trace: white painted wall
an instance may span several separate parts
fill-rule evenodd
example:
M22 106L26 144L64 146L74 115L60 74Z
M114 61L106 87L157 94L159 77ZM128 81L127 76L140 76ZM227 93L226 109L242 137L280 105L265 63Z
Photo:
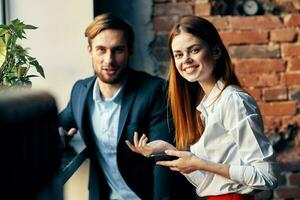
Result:
M37 59L44 68L46 79L40 78L32 78L33 89L45 90L50 92L56 99L60 111L66 105L69 98L72 85L78 79L86 77L93 74L90 60L87 53L87 41L84 35L85 29L93 18L93 0L9 0L9 15L10 19L18 18L27 24L31 24L40 28L33 30L27 30L27 40L23 41L24 46L30 48L30 54Z

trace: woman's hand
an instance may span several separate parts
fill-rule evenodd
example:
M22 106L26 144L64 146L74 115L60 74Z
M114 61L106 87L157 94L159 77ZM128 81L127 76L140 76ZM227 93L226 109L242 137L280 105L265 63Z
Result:
M176 156L179 158L178 159L171 161L160 161L156 163L156 164L169 167L171 170L178 171L182 173L190 173L196 170L202 170L217 174L227 178L230 178L229 173L229 165L225 164L216 163L205 160L198 157L192 153L190 152L184 151L170 150L166 150L165 153L172 156Z
M171 161L159 161L155 164L169 167L171 170L178 171L182 173L190 173L196 170L198 170L200 169L198 165L200 165L200 166L205 164L205 161L199 158L192 153L187 151L168 150L164 152L169 155L178 157L178 159Z
M138 139L138 133L136 132L134 132L134 144L131 144L130 141L127 140L125 141L129 148L134 152L144 155L145 157L149 157L151 154L158 153L162 152L168 149L176 149L174 146L162 140L157 140L147 143L148 139L144 133L140 139Z

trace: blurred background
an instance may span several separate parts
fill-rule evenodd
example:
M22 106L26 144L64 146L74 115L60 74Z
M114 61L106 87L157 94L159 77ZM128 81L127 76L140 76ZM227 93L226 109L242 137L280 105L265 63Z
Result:
M121 0L66 0L62 1L56 0L6 0L2 0L2 22L5 23L16 18L38 27L34 32L29 30L24 45L30 48L30 53L37 58L44 69L46 78L36 78L32 79L34 89L48 90L55 97L59 111L66 106L70 93L71 88L75 81L93 74L91 64L87 52L87 41L84 35L85 29L95 16L104 12L112 12L126 19L134 28L136 36L134 54L130 62L132 67L164 78L168 78L169 56L167 46L168 32L181 15L196 15L205 17L213 23L217 28L232 57L237 75L244 88L256 99L263 115L266 135L270 138L277 153L282 169L279 188L274 191L265 192L257 195L257 199L300 199L300 148L295 141L295 136L299 134L300 118L300 33L300 0ZM65 199L87 199L87 183L88 161L86 161L65 185Z

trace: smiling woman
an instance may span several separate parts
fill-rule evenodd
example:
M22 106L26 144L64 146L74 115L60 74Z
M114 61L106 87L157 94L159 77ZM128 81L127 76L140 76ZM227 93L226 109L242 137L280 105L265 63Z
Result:
M204 41L195 37L189 33L182 33L173 39L172 46L175 64L178 71L181 75L183 77L187 80L191 82L199 81L202 83L207 83L216 81L212 75L213 69L216 61L220 55L216 52L212 52L208 44ZM208 88L205 90L209 90L212 88Z
M169 37L169 49L171 57L169 88L169 99L174 120L176 140L176 147L161 141L154 141L147 143L148 137L142 136L139 140L136 133L134 137L134 145L126 141L131 150L146 156L164 151L168 155L179 158L171 161L160 161L155 164L168 167L172 170L182 173L196 188L197 194L209 200L232 199L253 200L256 192L260 190L269 190L277 187L278 166L272 146L264 134L262 117L254 99L242 89L233 70L229 55L216 29L210 22L203 18L194 16L185 16L171 29Z

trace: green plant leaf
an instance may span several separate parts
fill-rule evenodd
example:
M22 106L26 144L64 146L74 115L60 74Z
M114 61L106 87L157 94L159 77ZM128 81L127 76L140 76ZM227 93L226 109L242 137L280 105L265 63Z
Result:
M37 65L34 65L38 73L44 78L45 78L44 70L43 69L41 65L40 66L38 62Z
M36 29L39 28L32 25L25 25L24 29Z
M0 36L1 36L5 35L8 31L8 30L0 27Z
M34 77L40 77L37 75L27 75L29 76L25 76L29 78Z
M18 19L14 19L7 25L0 25L0 66L1 64L0 73L0 86L3 88L18 86L26 86L31 85L30 78L36 77L39 75L32 75L28 74L31 67L34 67L39 74L41 76L45 78L44 70L37 60L33 56L29 55L29 49L22 46L23 45L18 44L19 40L26 39L26 35L25 30L30 29L38 29L34 25L26 24L22 21Z
M6 45L2 39L0 39L0 66L2 66L5 61L6 55Z
M8 30L8 26L5 24L0 24L0 28L3 29L4 29Z

